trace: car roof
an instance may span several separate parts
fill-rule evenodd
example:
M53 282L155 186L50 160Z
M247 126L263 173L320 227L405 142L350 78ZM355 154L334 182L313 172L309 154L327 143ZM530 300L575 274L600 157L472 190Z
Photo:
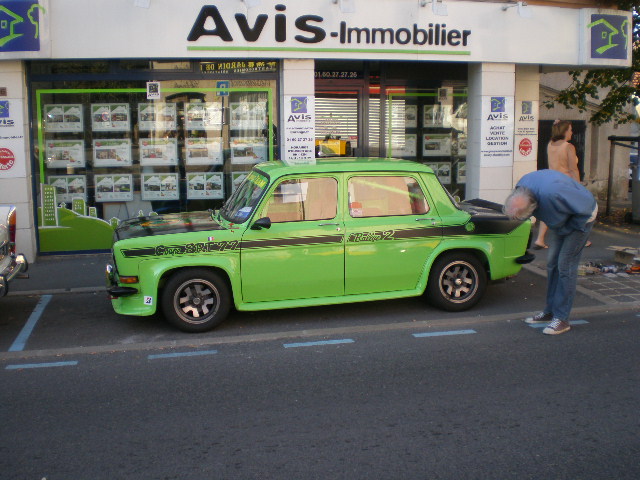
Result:
M330 158L317 158L315 164L288 165L281 161L271 161L258 164L254 167L273 178L285 175L337 172L414 172L433 173L433 170L425 165L409 160L372 157L334 157Z

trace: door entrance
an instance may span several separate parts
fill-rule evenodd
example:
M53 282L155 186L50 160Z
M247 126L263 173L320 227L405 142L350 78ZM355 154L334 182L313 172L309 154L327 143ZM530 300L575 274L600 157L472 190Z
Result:
M364 127L362 120L364 108L363 95L363 85L338 87L316 87L315 98L316 130L316 156L320 157L333 156L368 156L368 149L366 145Z

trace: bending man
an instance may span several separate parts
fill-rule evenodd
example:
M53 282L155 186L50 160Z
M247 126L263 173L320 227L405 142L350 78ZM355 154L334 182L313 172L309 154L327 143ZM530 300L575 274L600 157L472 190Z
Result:
M569 317L576 289L578 269L581 255L597 214L597 203L593 195L582 185L568 176L555 170L539 170L523 176L505 202L504 210L506 215L513 219L524 220L533 215L546 223L549 229L549 246L547 268L547 287L546 306L541 312L525 320L528 323L550 323L542 332L546 334L560 334L570 330Z

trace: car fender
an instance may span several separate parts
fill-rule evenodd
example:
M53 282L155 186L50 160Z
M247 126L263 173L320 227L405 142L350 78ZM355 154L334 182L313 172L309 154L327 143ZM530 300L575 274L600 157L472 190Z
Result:
M418 289L424 291L428 281L432 266L441 255L448 252L457 251L463 251L472 253L477 256L480 261L487 266L487 275L490 276L491 280L495 280L494 273L502 270L499 264L499 260L495 254L498 248L502 249L504 239L500 238L476 238L471 240L468 238L448 238L446 242L441 242L427 259L424 265L419 282Z
M139 262L137 271L139 280L137 286L138 290L136 294L117 299L114 304L118 313L135 311L134 315L152 315L156 313L161 293L162 284L172 273L187 268L204 268L216 270L222 272L229 281L234 299L238 297L240 286L237 281L231 280L239 277L239 256L233 254L225 255L217 254L214 259L213 255L206 256L198 255L191 256L187 255L172 258L148 259Z

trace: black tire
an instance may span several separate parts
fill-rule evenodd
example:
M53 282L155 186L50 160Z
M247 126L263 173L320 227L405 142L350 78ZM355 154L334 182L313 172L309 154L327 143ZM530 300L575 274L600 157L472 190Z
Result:
M436 260L431 269L425 294L428 301L433 305L447 311L462 311L470 308L477 304L482 297L486 288L487 276L484 266L474 255L462 252L454 252L444 254Z
M231 296L228 284L221 276L212 271L204 269L188 269L177 272L169 278L162 292L161 305L165 318L170 324L185 332L194 333L202 332L212 329L222 323L228 314L231 304Z

